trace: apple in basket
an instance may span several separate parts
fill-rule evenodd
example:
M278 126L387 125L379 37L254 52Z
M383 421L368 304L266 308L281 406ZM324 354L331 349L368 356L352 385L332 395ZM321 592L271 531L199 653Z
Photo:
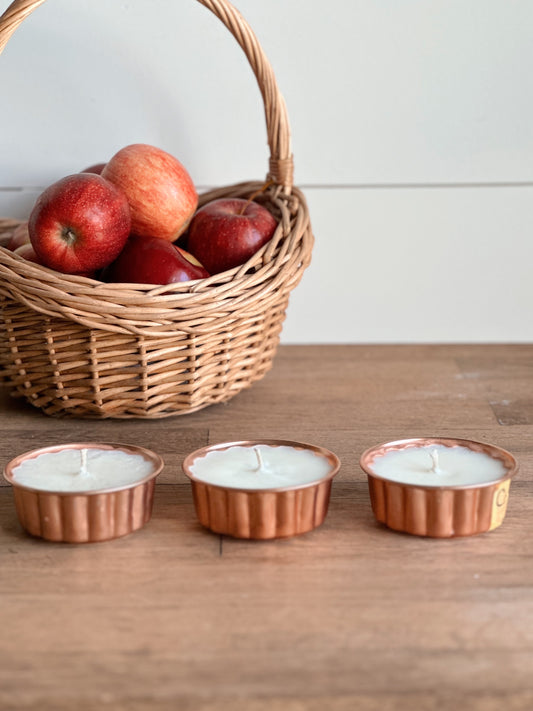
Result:
M103 270L102 277L104 281L155 285L189 281L206 278L210 275L197 260L187 252L168 241L155 237L141 237L133 234L128 240L123 250L113 263Z
M106 163L98 163L89 166L82 171L80 172L89 173L94 173L100 175L105 167Z
M61 179L50 186L39 196L30 215L28 227L31 243L42 264L58 271L72 274L89 273L106 266L118 256L129 236L131 221L129 205L123 192L114 185L97 174L79 173Z
M132 144L121 149L109 160L102 172L102 176L117 186L125 193L130 205L132 220L132 233L143 237L158 237L173 242L184 232L197 207L198 197L193 181L185 168L175 157L160 149L146 144Z
M32 245L28 242L21 245L14 250L13 249L14 253L27 260L38 264L42 264L41 263Z
M28 261L41 265L43 264L36 254L34 249L30 242L28 242L21 245L14 250L14 254L16 254ZM86 277L95 278L96 276L94 272L81 272L77 275Z
M204 266L210 274L215 274L243 264L259 249L271 239L277 227L277 221L267 209L255 201L238 198L220 198L207 203L197 211L191 222L188 232L188 249Z
M6 248L12 251L14 251L19 247L30 242L28 227L28 222L26 221L19 224L15 229L9 240L6 245Z

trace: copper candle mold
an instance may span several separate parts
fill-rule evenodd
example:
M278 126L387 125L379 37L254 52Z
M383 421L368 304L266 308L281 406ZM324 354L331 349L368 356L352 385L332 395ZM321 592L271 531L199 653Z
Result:
M190 453L183 462L183 472L190 479L196 512L200 523L213 532L237 538L261 540L289 537L309 532L323 523L328 511L332 480L340 468L340 461L335 454L322 447L298 442L281 440L246 440L210 445ZM258 445L285 446L312 452L325 459L329 465L328 473L316 481L277 488L249 489L211 484L198 479L191 471L191 467L196 459L206 456L209 452L237 447L253 447Z
M377 520L394 530L415 535L442 538L469 536L493 530L502 524L506 513L511 480L518 470L517 461L510 453L499 447L470 440L447 438L414 438L381 444L367 450L361 455L360 466L367 475L372 509ZM432 445L443 445L447 447L463 447L486 454L502 463L505 471L501 478L490 482L450 486L409 484L390 480L376 474L373 468L373 462L390 451Z
M127 535L143 527L151 518L155 480L164 465L162 458L154 452L139 446L107 443L74 443L36 449L17 456L8 463L4 470L4 477L13 487L16 511L21 525L29 534L55 542L84 543L100 542ZM26 486L13 479L13 470L25 460L35 458L42 454L62 451L67 449L98 449L119 450L129 454L139 455L152 464L153 470L146 476L130 484L87 491L47 491Z

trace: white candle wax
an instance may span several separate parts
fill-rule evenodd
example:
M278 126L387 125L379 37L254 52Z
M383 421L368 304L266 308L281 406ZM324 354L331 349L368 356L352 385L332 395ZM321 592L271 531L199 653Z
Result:
M387 451L383 456L375 457L371 465L371 470L377 475L389 480L415 485L432 486L456 486L482 484L496 481L504 477L507 471L502 461L482 452L475 451L465 446L456 446L450 447L439 444L430 444L423 446L413 446L400 449Z
M86 449L66 449L55 452L42 453L36 457L23 460L13 471L13 481L18 484L40 490L56 492L82 492L114 488L130 485L143 479L154 471L154 465L139 454L134 454L117 449L84 448Z
M202 457L196 458L189 469L195 478L207 483L231 488L248 489L270 489L308 484L320 480L330 472L332 467L328 459L308 449L299 449L286 445L274 446L261 444L253 446L236 446L223 450L212 450Z

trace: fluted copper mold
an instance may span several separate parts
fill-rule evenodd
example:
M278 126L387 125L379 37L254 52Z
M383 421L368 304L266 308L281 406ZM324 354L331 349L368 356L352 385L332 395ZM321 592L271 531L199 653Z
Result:
M16 510L21 525L29 534L55 542L84 543L99 542L125 536L143 527L151 519L155 481L164 464L162 458L154 452L139 446L107 443L74 443L41 448L19 455L9 462L4 469L4 477L13 487ZM13 471L24 460L37 457L41 454L69 449L90 449L94 448L120 450L133 454L140 455L153 464L153 471L142 479L129 485L84 492L50 492L34 489L17 483L13 478Z
M360 466L367 475L372 509L377 520L394 530L416 535L440 538L447 538L476 535L495 529L503 523L506 512L511 480L518 470L517 460L508 452L496 446L469 440L450 438L414 438L381 444L367 450L361 455ZM372 468L374 460L392 450L400 450L415 446L437 445L452 446L461 446L486 454L501 461L507 473L497 481L480 484L457 486L425 486L402 483L388 480L375 474Z
M339 470L341 462L336 455L322 447L298 442L281 440L246 440L208 446L190 453L183 462L183 471L191 482L196 513L201 524L213 532L237 538L263 540L293 536L309 532L323 523L328 511L332 480ZM309 450L327 459L331 469L323 478L311 483L280 488L262 489L240 489L206 483L196 478L190 468L195 460L214 450L224 450L234 446L253 447L261 444L272 446L286 446Z

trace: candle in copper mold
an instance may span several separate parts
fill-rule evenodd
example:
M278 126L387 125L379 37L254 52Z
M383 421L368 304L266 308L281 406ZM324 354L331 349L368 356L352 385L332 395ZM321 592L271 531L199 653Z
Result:
M34 489L56 492L90 491L127 486L143 479L154 471L154 464L140 455L117 449L83 448L68 448L59 451L42 453L36 457L24 459L13 471L13 482Z
M189 469L195 478L209 484L233 488L252 489L270 489L302 485L320 480L330 472L332 467L328 459L307 449L300 449L286 445L274 446L260 444L252 447L234 446L224 450L212 450L202 457L196 458Z
M412 485L433 486L460 486L482 484L497 481L505 476L507 471L502 461L484 452L476 451L464 446L445 446L441 444L430 444L423 446L415 446L389 450L384 455L375 457L370 465L371 469L376 475L386 479Z

